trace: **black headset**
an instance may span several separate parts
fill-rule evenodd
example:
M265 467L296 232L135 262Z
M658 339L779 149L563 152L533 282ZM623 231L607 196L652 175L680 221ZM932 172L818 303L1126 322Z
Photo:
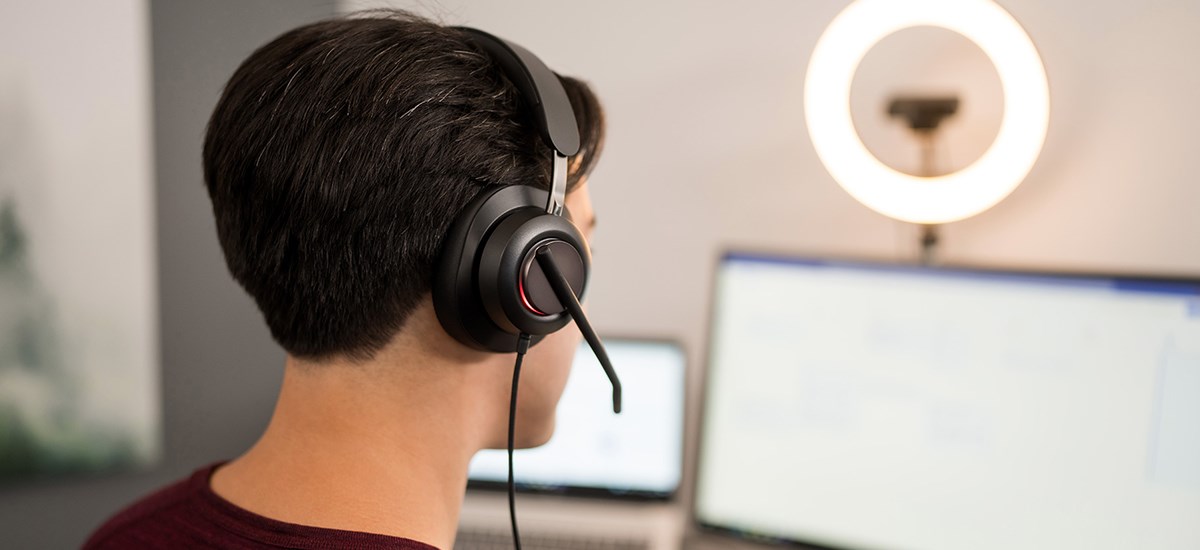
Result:
M568 158L579 151L580 139L575 114L559 78L534 55L520 46L472 28L458 27L498 65L535 115L539 133L553 155L550 192L527 185L502 186L482 192L463 209L444 238L432 285L436 315L447 332L460 342L475 349L506 353L516 351L508 420L508 498L515 549L521 548L515 511L513 463L515 413L521 362L531 342L564 327L573 318L613 384L613 412L621 410L621 387L602 344L591 327L579 303L590 274L590 251L580 231L564 214Z
M589 275L590 255L586 242L575 225L563 216L568 157L578 152L580 140L574 112L558 77L528 50L481 31L459 27L498 64L536 116L538 130L553 155L551 192L524 185L499 187L482 193L465 207L445 238L433 287L435 309L444 328L459 341L473 348L498 352L514 352L520 334L530 334L536 340L565 326L569 320L565 307L558 300L535 256L539 250L549 249L575 295L581 298Z
M534 113L539 133L553 155L550 193L528 185L499 186L481 193L462 210L443 242L432 285L436 314L445 330L460 342L475 349L506 353L519 350L523 334L535 341L564 327L573 318L599 358L614 388L614 411L620 410L620 385L601 345L578 304L589 278L591 260L588 245L577 227L563 215L568 157L578 152L580 139L574 111L558 76L527 49L477 29L458 27L498 65Z

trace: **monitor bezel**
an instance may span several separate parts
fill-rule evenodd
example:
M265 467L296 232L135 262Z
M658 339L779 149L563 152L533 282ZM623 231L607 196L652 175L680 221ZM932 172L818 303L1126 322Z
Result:
M600 336L603 343L634 343L666 345L678 350L683 360L683 368L680 374L681 407L680 440L678 471L679 475L673 487L667 491L657 491L609 488L590 485L565 485L516 482L517 493L560 496L575 498L617 500L643 502L671 502L677 498L684 480L684 464L688 447L686 428L687 424L686 412L688 407L687 375L691 361L686 347L679 338L660 336L646 336L614 334ZM475 479L468 478L467 491L500 492L507 492L507 482Z
M821 541L815 536L808 539L794 539L705 521L698 513L701 474L704 458L702 452L706 429L710 422L708 404L716 318L716 304L719 287L718 272L728 260L740 258L747 260L779 263L853 267L871 269L906 270L971 275L1025 276L1033 277L1104 281L1119 280L1140 283L1180 285L1200 287L1200 274L1150 274L1130 272L1077 270L1073 268L1048 268L1000 266L960 263L947 263L931 265L870 257L816 254L737 247L724 247L716 257L711 273L708 305L702 361L704 367L697 405L700 409L693 449L695 456L691 496L687 511L688 521L692 528L704 534L768 546L817 550L854 550L853 547L831 545Z

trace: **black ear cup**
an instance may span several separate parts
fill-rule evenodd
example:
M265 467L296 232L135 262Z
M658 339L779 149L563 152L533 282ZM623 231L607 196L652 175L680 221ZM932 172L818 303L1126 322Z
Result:
M577 228L566 218L547 214L544 208L548 193L528 186L508 186L484 192L464 208L444 240L433 281L433 296L436 313L443 327L460 342L477 349L501 352L515 351L520 332L537 337L559 330L570 321L533 258L538 249L549 247L575 293L582 296L590 266L590 256L586 243Z
M533 260L538 248L549 247L557 251L555 263L570 263L569 272L575 275L567 278L577 296L582 292L590 262L583 239L573 224L564 218L548 214L540 208L528 208L514 213L503 220L487 238L481 253L479 272L479 291L485 309L493 322L507 332L545 335L560 329L570 321L570 317L555 297L539 266Z

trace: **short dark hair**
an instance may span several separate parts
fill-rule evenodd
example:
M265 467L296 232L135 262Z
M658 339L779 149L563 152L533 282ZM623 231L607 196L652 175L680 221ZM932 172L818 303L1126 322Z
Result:
M549 153L536 131L532 114L494 63L461 32L402 11L369 12L310 24L287 32L252 53L232 75L209 121L203 152L204 173L220 241L231 274L256 301L275 340L291 355L316 360L340 356L368 360L392 338L431 288L432 273L443 238L461 209L488 186L523 184L549 188ZM578 186L594 165L603 141L604 125L600 104L586 83L560 76L575 110L583 146L569 163L568 191Z

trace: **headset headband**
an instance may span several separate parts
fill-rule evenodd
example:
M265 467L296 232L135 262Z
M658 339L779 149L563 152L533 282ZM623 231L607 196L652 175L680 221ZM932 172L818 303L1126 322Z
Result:
M559 78L536 56L521 46L477 29L466 27L454 27L469 35L500 67L535 114L539 132L543 140L554 152L551 188L546 209L548 213L560 215L565 200L567 167L567 157L577 153L580 146L580 137L573 109Z

